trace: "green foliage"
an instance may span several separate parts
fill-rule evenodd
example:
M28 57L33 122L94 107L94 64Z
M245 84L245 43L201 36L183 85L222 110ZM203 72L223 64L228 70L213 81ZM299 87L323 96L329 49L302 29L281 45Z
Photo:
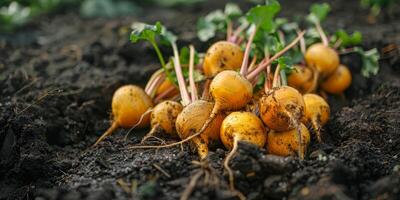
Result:
M380 13L382 8L384 8L392 5L397 2L398 3L400 2L397 0L361 0L360 2L362 6L366 8L370 8L370 13L375 16L378 16Z
M156 5L166 7L171 7L181 5L190 5L206 1L204 0L150 0L149 2Z
M156 36L160 35L162 31L162 26L160 22L156 22L156 24L155 25L151 25L143 23L138 22L131 25L132 31L130 37L131 42L135 43L140 40L147 40L151 42L156 42Z
M279 12L281 8L279 3L275 0L269 0L271 1L267 1L267 4L263 6L259 5L250 9L246 15L248 21L253 24L257 27L260 27L263 31L270 32L274 30L276 26L275 22L274 24L274 19L275 15Z
M15 26L19 26L27 22L29 18L31 15L31 9L22 6L16 2L12 2L9 6L0 8L0 29L4 31L12 31Z
M238 5L233 3L227 3L225 7L224 13L228 19L234 19L239 17L243 14L242 11Z
M324 3L320 4L314 3L310 8L310 13L307 17L307 20L313 23L319 23L325 20L327 16L330 11L330 7L328 3Z
M334 41L340 40L341 42L340 48L341 47L355 46L361 44L362 40L362 36L361 32L357 31L356 31L350 35L345 30L341 29L339 30L338 30L333 38L333 42Z
M177 37L171 32L166 29L160 22L156 22L155 25L151 25L143 23L138 22L131 25L132 31L130 37L131 43L135 43L141 40L147 41L151 43L154 48L159 59L161 65L168 79L174 83L177 83L176 79L171 72L171 68L165 63L164 57L161 51L158 46L157 41L159 41L163 44L168 45L176 43Z
M369 77L372 75L376 75L378 73L379 69L379 57L380 59L379 53L376 48L366 51L359 47L354 47L354 49L353 50L361 56L362 62L363 64L361 69L361 73L363 76L368 78Z
M132 13L136 13L140 10L133 2L125 0L123 1L101 0L85 0L82 4L80 10L81 15L85 17L108 17L110 18L119 16L123 16L132 15Z
M187 47L183 47L182 49L181 47L180 54L180 60L181 64L189 64L190 56L190 49ZM195 50L194 57L194 65L199 64L200 60L198 53Z
M227 3L225 7L224 11L220 10L216 10L211 12L207 15L206 16L199 19L197 23L197 34L198 38L202 41L207 41L212 38L215 37L217 32L226 32L227 23L232 20L237 19L242 15L242 11L240 9L238 5L231 3Z
M246 14L246 18L253 26L249 30L249 32L257 31L253 41L254 47L254 53L259 59L263 58L267 55L272 55L283 49L284 43L281 39L275 29L280 26L280 20L274 20L275 15L279 12L281 8L279 3L275 0L266 1L266 5L259 5L250 9ZM255 29L259 29L261 31L253 30Z

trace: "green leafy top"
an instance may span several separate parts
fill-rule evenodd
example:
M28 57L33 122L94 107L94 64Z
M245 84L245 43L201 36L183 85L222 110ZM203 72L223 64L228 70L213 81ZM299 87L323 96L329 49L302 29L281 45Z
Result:
M233 3L227 3L225 7L224 13L227 18L231 20L232 20L239 17L243 14L242 11L238 5Z
M225 30L227 26L228 21L231 21L238 18L242 15L242 12L238 5L232 3L228 3L225 7L224 11L220 10L216 10L211 12L207 15L206 16L199 19L197 23L197 34L199 39L204 42L214 37L218 31L224 32L227 30Z
M325 20L327 16L330 11L330 7L328 3L316 4L318 3L314 4L313 4L310 9L310 14L307 16L307 20L313 23L319 23Z
M162 53L157 44L157 37L159 37L161 41L161 43L166 44L173 44L176 42L177 38L175 35L170 32L164 27L162 26L160 22L156 22L156 24L155 25L151 25L143 23L134 23L132 26L132 31L130 37L131 43L135 43L141 40L145 40L150 42L154 48L158 57L162 67L167 76L170 81L173 81L174 78L172 76L168 67L165 62L164 57Z
M333 41L338 41L339 39L341 43L340 47L344 47L353 46L361 44L362 40L362 36L361 32L357 31L356 31L350 35L345 31L343 29L339 29L341 30L338 30L333 38Z
M361 74L365 77L370 77L371 75L375 75L378 73L379 69L379 57L380 59L379 53L376 48L366 51L359 47L354 47L354 49L353 50L360 55L363 63L361 70Z
M141 40L145 40L154 41L155 43L156 37L156 36L161 34L162 30L162 26L160 22L156 22L156 24L155 25L151 25L139 22L132 24L131 29L132 27L132 33L131 31L130 39L132 43L135 43Z
M279 12L281 8L279 2L275 0L271 0L267 1L266 5L259 5L250 9L246 15L248 21L256 26L264 30L262 31L270 32L274 30L276 25L275 26L274 19L275 15Z

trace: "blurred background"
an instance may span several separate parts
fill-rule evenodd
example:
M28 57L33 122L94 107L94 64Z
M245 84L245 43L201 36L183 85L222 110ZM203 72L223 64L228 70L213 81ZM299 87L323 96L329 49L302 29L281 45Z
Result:
M18 27L30 22L44 14L51 14L67 12L72 12L85 18L100 17L111 18L125 16L132 16L151 15L151 13L147 12L149 7L177 8L182 6L189 7L193 7L201 5L207 5L206 7L211 8L215 5L223 5L227 2L234 2L243 4L262 3L263 0L232 1L194 0L0 0L0 29L3 31L11 31ZM400 1L397 0L355 0L361 8L369 13L368 19L370 23L376 22L376 17L380 15L390 16L397 9L394 5ZM335 5L338 1L334 0L325 2ZM287 1L280 1L284 3L290 3L299 4L295 1ZM301 2L301 4L309 5L310 3L318 1Z

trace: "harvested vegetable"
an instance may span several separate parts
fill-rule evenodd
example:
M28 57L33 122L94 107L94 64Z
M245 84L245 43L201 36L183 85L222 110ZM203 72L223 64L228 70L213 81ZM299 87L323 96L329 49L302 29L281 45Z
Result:
M298 66L294 66L294 68L288 77L288 85L296 89L303 94L308 93L309 93L315 90L317 86L318 77L318 73L312 68L304 66L302 66L296 65Z
M268 133L267 142L267 149L268 153L281 156L287 156L294 155L300 151L300 155L299 156L304 158L307 150L307 148L310 142L310 134L305 125L301 123L300 126L301 140L298 139L298 130L294 129L289 131L279 132L272 130Z
M175 137L177 136L175 127L175 123L178 115L182 111L183 107L182 105L174 101L167 100L160 103L156 105L153 109L151 113L150 122L152 128L151 129L149 133L142 139L142 143L149 138L158 133L163 133L167 134L171 137Z
M335 72L335 71L338 67L340 63L339 57L337 52L333 49L321 43L316 43L309 47L306 52L305 56L305 60L308 66L311 66L316 68L322 77L326 77L330 75Z
M317 138L318 141L321 142L320 130L322 126L323 126L328 122L330 113L330 108L328 104L323 98L318 95L314 94L305 94L303 97L305 104L305 115L302 121L303 121L304 124L308 124L312 126L314 131L315 131Z
M178 116L176 122L176 129L179 136L182 140L186 139L196 133L202 128L204 123L208 120L208 117L211 113L214 106L213 103L201 100L198 100L193 102L184 108L182 112ZM196 148L200 158L203 159L207 157L208 153L208 145L210 140L219 141L219 131L222 121L225 117L221 114L217 114L210 124L199 136L195 137L191 140Z
M209 77L215 76L218 73L224 70L236 70L240 69L242 62L244 54L241 48L236 44L230 42L224 41L220 41L215 43L208 49L204 59L203 68L204 74Z
M321 83L321 88L325 91L332 94L342 94L351 84L352 80L352 76L350 70L344 65L340 65L334 73Z
M275 87L268 91L265 96L260 99L259 108L260 106L260 116L264 123L270 128L277 131L288 131L297 128L299 124L300 119L304 116L305 106L303 98L301 94L295 89L291 87L287 86L282 86L278 87Z
M146 94L144 90L137 86L133 85L125 85L116 90L113 96L112 101L112 107L113 121L111 126L96 142L93 146L95 146L105 139L105 138L113 133L118 127L127 128L131 127L135 125L138 127L145 127L149 125L150 115L144 115L153 105L151 98Z
M231 112L223 121L221 126L220 133L221 140L225 147L231 150L227 156L224 162L224 167L227 171L229 175L230 189L233 190L235 189L234 184L234 176L232 171L229 166L229 162L237 150L238 148L238 142L241 141L247 142L255 145L261 148L265 145L267 137L265 133L265 129L263 124L261 120L257 116L250 112Z

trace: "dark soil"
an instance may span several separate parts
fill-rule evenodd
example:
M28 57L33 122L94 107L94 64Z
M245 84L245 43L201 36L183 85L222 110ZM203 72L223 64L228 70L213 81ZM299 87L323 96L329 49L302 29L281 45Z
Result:
M14 34L0 34L0 199L178 199L194 175L200 171L212 172L218 182L206 181L201 177L191 196L192 199L233 199L237 198L227 189L227 178L221 165L227 151L219 145L212 151L208 160L212 170L191 163L199 157L185 145L183 152L179 147L159 150L126 150L127 145L137 144L147 130L134 130L127 142L123 139L128 130L120 130L96 148L88 148L109 125L110 100L114 90L121 85L129 83L143 85L153 71L158 67L156 58L150 46L146 43L130 44L128 40L129 26L133 21L153 21L160 20L180 36L182 45L194 42L200 50L205 50L209 44L200 44L195 35L195 22L198 16L217 8L222 8L225 2L217 1L212 3L174 9L146 8L147 16L140 18L129 17L118 19L82 19L72 12L42 17ZM341 58L352 69L354 78L352 86L343 97L329 97L333 109L332 118L323 131L324 144L312 144L305 160L301 161L296 158L282 158L265 154L265 150L243 143L231 163L235 173L237 188L249 199L400 199L400 55L398 50L382 56L380 74L367 80L359 74L360 59L352 54ZM357 1L332 0L333 11L326 25L328 30L343 28L350 30L362 30L365 39L364 46L370 48L376 47L380 50L389 44L400 44L400 12L379 18L377 24L371 25L366 22L367 11L360 9ZM283 1L283 16L293 16L307 13L309 1Z

